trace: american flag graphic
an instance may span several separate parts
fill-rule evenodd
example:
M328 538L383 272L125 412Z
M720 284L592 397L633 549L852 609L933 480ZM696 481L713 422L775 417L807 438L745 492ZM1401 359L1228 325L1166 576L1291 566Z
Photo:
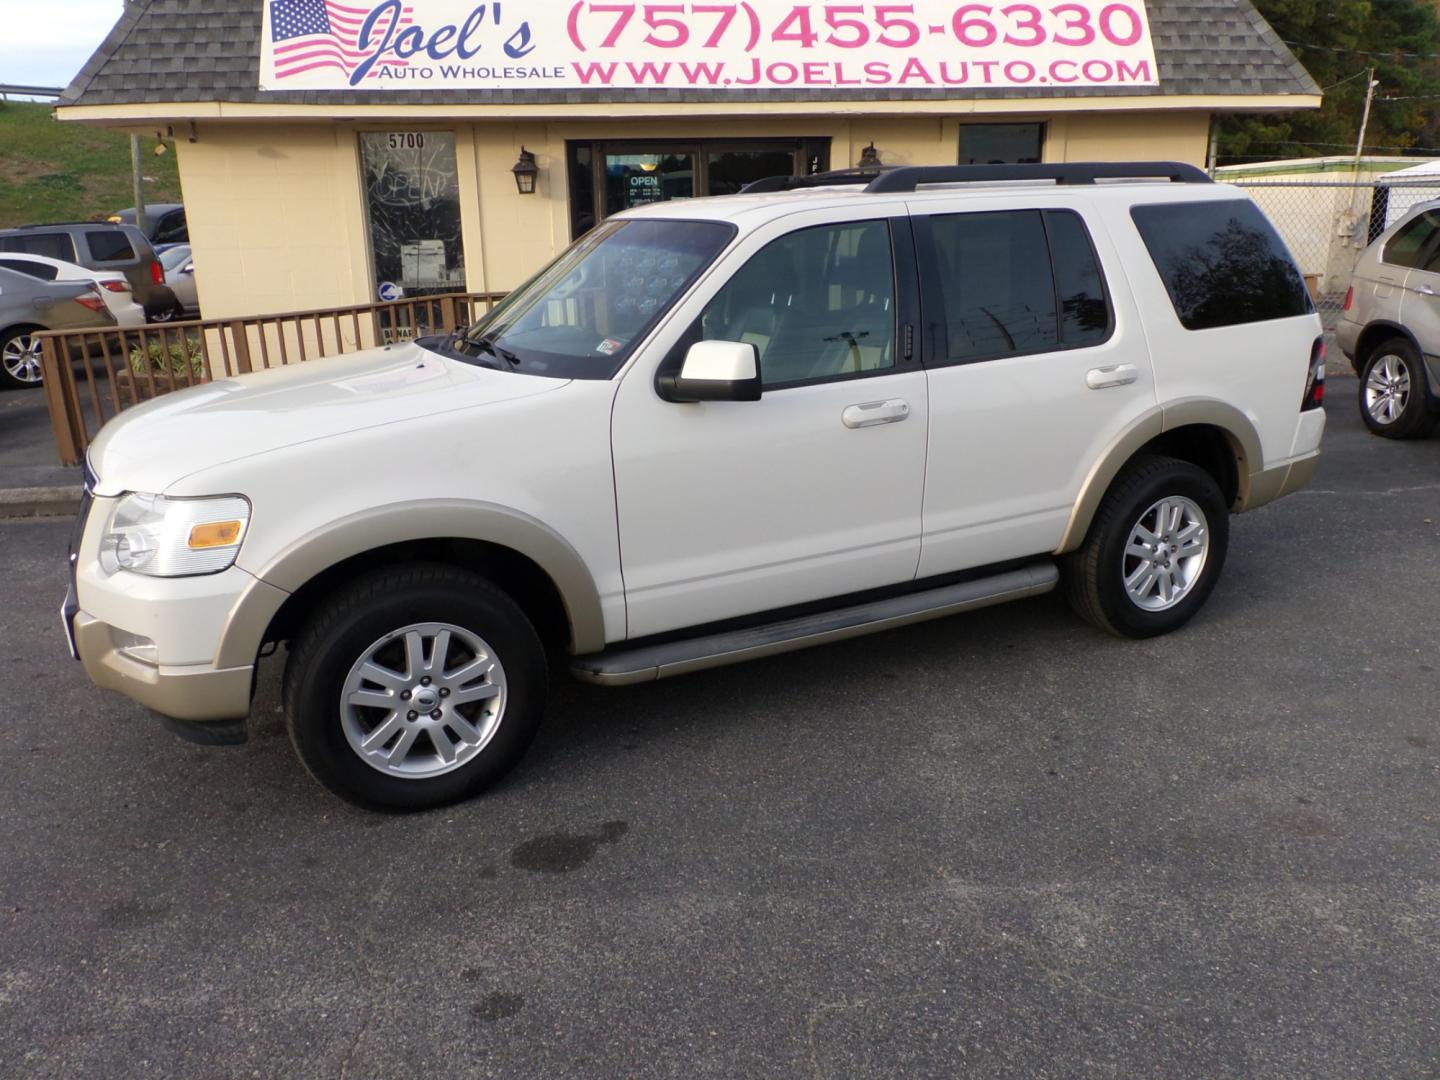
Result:
M372 9L346 6L329 0L272 0L270 7L271 36L274 47L274 66L277 80L291 77L319 68L338 67L349 77L369 53L358 50L358 41L361 28ZM385 39L392 17L388 10L373 26L369 40L372 47ZM380 61L368 74L373 78L381 66L409 66L405 60L389 58ZM398 27L413 23L413 7L402 7Z

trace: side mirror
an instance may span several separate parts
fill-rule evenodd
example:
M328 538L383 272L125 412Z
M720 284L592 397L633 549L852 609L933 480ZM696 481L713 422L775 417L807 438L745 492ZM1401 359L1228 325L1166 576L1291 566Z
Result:
M758 401L762 397L758 348L752 343L712 340L697 342L688 349L680 373L661 375L657 380L657 391L664 400L675 402L730 401Z

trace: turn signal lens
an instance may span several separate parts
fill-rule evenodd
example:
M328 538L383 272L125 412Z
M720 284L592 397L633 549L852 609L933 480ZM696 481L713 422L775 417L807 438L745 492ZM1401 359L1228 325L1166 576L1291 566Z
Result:
M193 526L189 534L188 545L191 550L202 550L232 546L238 543L245 524L239 519L230 521L203 523Z

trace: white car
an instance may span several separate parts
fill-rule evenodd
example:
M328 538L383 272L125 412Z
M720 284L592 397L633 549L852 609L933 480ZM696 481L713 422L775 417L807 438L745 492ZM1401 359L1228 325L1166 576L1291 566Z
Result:
M184 318L200 318L200 311L193 253L189 244L180 244L165 250L160 255L161 264L165 272L167 284L171 287Z
M476 324L456 334L218 382L154 400L114 419L95 440L64 622L88 674L208 741L242 740L259 653L287 643L283 698L292 739L310 772L338 794L368 806L418 808L466 798L498 780L521 758L545 711L548 650L580 678L611 686L654 680L1064 588L1078 613L1099 627L1133 639L1174 631L1196 614L1218 582L1227 553L1229 517L1299 489L1315 472L1324 424L1322 327L1289 252L1253 202L1191 167L1164 163L910 168L767 182L742 195L650 205L609 218Z
M97 286L108 310L120 328L145 325L146 320L143 306L135 301L130 283L123 273L96 271L68 262L38 255L5 252L0 254L0 266L41 280L91 282Z

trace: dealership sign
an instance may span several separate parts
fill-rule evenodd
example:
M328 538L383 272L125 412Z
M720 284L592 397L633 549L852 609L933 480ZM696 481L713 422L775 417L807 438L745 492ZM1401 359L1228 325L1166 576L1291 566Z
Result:
M606 0L504 0L478 5L469 0L264 0L260 86L262 90L377 90L672 89L738 92L750 89L831 90L1129 87L1159 84L1145 3L1102 0L993 4L946 0L905 3L795 2L779 0L625 3Z

